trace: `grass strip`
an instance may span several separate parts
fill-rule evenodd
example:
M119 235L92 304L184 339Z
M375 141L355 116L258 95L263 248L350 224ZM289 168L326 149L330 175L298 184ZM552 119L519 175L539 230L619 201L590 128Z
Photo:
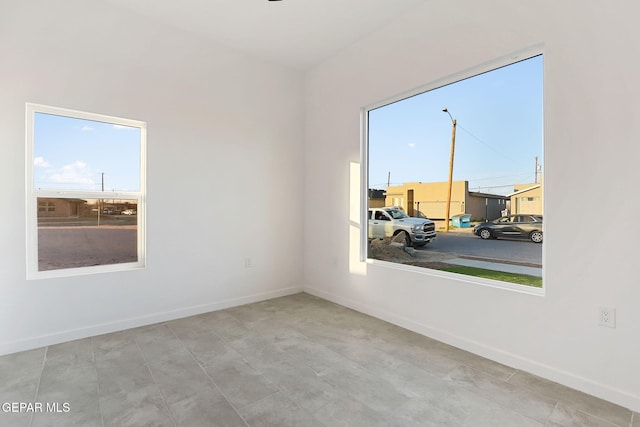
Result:
M440 268L440 270L461 274L485 278L524 285L541 288L542 286L542 278L534 276L519 274L498 271L472 267L461 266L457 267L446 267Z

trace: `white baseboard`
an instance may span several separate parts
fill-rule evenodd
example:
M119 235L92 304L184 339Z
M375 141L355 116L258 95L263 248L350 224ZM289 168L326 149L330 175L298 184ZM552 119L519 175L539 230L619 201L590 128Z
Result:
M47 346L80 339L157 323L191 316L266 300L298 293L303 291L302 287L291 287L272 291L264 292L236 298L202 304L136 317L53 333L10 342L0 343L0 355L4 355Z
M640 396L635 395L554 367L471 340L447 332L412 320L397 314L375 307L370 306L312 287L305 287L304 292L344 306L404 328L428 337L481 356L513 368L536 375L616 404L636 412L640 412Z

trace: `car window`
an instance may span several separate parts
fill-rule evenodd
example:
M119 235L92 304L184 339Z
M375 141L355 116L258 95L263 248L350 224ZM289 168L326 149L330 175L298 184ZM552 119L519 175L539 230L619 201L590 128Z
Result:
M409 217L403 212L399 210L395 209L391 209L387 211L392 218L395 219L401 219Z
M381 211L376 211L375 215L375 219L378 220L382 220L386 221L390 219L385 215L385 213Z

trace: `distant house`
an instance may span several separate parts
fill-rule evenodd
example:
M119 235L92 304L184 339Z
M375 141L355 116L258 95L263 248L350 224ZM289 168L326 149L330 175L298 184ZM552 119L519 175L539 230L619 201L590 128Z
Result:
M87 204L85 200L73 198L38 198L38 212L37 214L38 218L53 217L79 217L83 212L83 207Z
M385 190L375 189L368 189L368 198L369 208L377 208L385 206Z
M532 184L518 184L514 185L514 192L508 195L510 198L510 203L513 214L523 213L526 214L534 214L543 215L543 208L542 185L541 183L534 183Z
M390 186L386 193L385 206L401 206L409 216L423 216L433 219L446 219L446 204L448 188L448 182L437 182L431 183L412 182L397 186ZM505 196L485 193L473 192L469 191L468 181L453 181L450 205L450 217L459 214L471 214L473 220L495 219L501 216L501 211L505 210L508 206L509 197Z
M510 203L508 196L477 192L469 192L468 194L467 213L472 213L472 220L491 220L502 217L504 212L509 211Z
M68 218L93 217L97 216L99 209L102 214L120 214L128 210L134 213L137 209L137 203L134 201L106 199L96 200L94 199L86 200L74 198L38 198L38 218Z

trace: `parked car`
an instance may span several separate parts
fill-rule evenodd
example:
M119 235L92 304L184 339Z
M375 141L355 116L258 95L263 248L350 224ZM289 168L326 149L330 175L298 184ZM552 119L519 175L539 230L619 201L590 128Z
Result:
M410 217L404 212L396 207L385 207L383 208L373 208L369 209L368 218L368 235L369 239L391 237L402 235L405 241L406 246L421 247L436 239L435 222L425 218L416 218Z
M134 215L136 214L136 210L132 209L125 209L127 210L123 210L122 213L124 215Z
M543 219L542 215L521 214L517 214L499 218L493 221L480 223L474 227L474 233L483 239L487 239L504 237L509 238L520 238L529 239L533 242L538 243L542 243L543 239Z

